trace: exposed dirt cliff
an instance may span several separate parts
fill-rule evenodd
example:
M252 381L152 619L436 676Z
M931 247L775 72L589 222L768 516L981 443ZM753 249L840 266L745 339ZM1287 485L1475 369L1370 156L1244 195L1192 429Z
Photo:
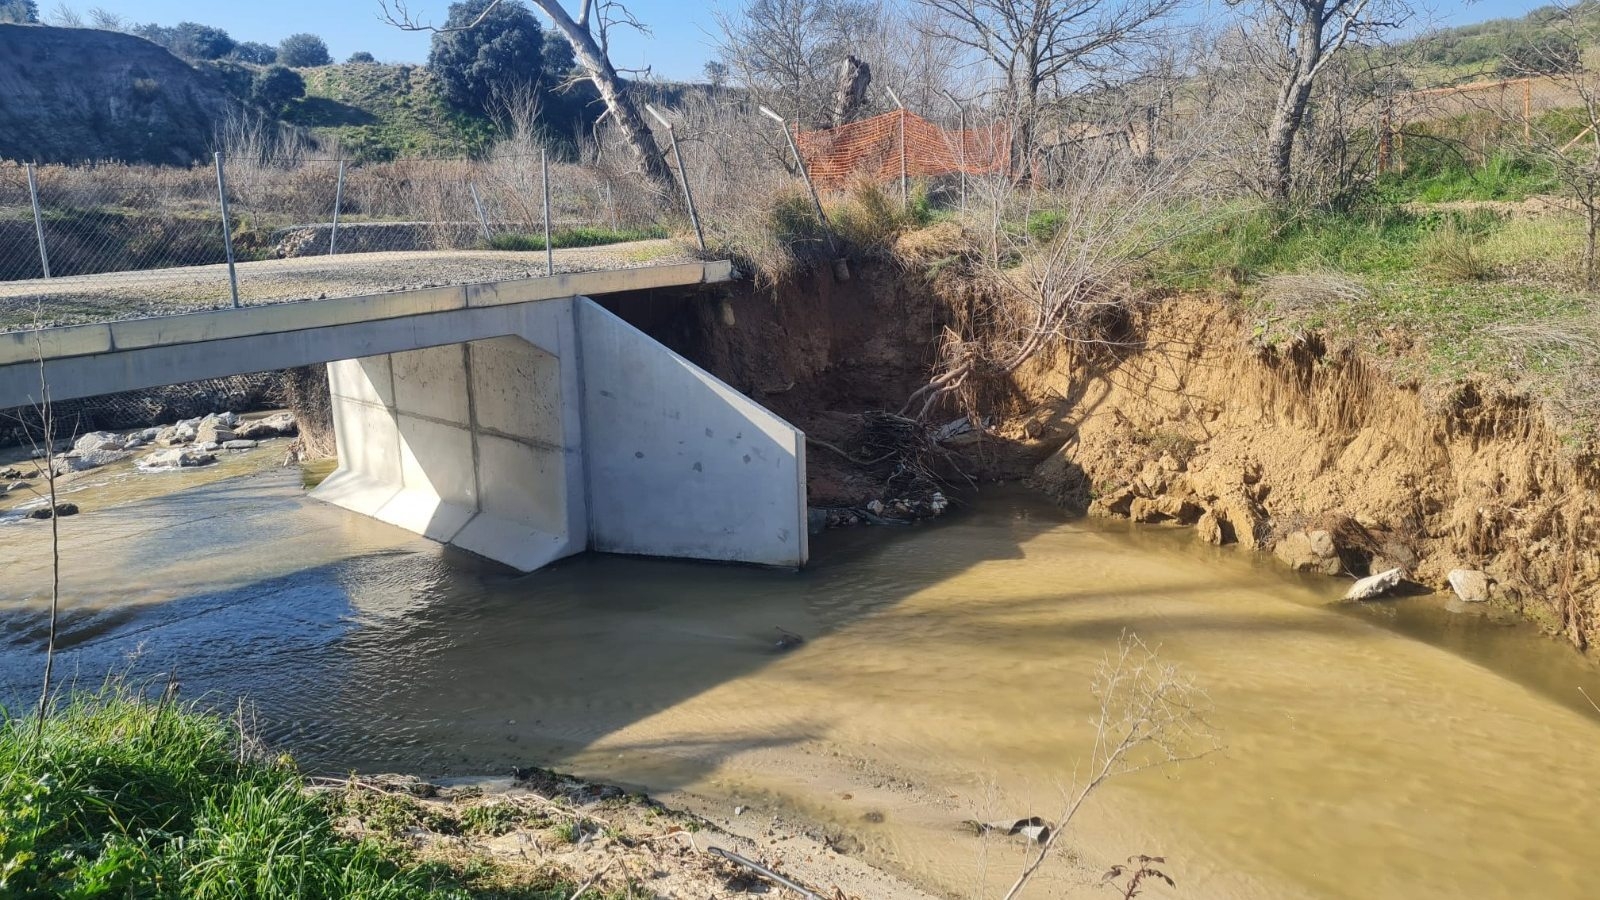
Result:
M1334 538L1333 570L1352 576L1398 565L1413 579L1443 591L1451 569L1481 570L1492 579L1490 597L1587 649L1600 635L1594 610L1600 599L1600 546L1596 545L1600 465L1565 444L1540 409L1516 396L1491 396L1468 384L1436 403L1381 374L1380 364L1351 348L1334 354L1312 339L1280 350L1255 347L1229 304L1186 298L1148 309L1135 319L1128 351L1088 355L1067 351L1034 367L1018 384L1031 397L1060 397L1034 416L1033 426L1062 444L1037 470L1036 483L1064 502L1097 513L1169 525L1195 525L1198 539L1232 541L1294 559L1304 554L1286 542L1297 532L1325 531Z
M1562 440L1540 406L1468 385L1444 395L1392 380L1382 363L1354 348L1331 352L1314 339L1277 349L1257 346L1231 301L1181 297L1136 311L1118 348L1066 349L985 390L997 416L996 435L960 448L979 479L1024 476L1064 504L1096 514L1130 517L1165 527L1194 526L1197 538L1294 556L1306 533L1325 531L1333 540L1321 571L1347 578L1398 565L1416 582L1447 592L1446 575L1457 567L1487 573L1490 597L1585 649L1600 639L1599 463ZM742 284L709 303L702 297L637 298L618 307L628 319L806 430L810 437L856 450L861 436L860 412L896 409L927 376L953 285L886 266L858 266L853 280L839 283L823 272L777 292ZM813 443L808 456L812 505L851 505L884 496L883 472L864 471Z

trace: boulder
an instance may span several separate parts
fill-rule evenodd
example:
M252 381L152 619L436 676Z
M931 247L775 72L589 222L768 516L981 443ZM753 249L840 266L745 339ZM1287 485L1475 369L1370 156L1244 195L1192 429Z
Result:
M139 467L155 469L193 467L209 464L215 461L215 456L209 453L191 449L173 448L149 454L139 461Z
M1328 575L1338 575L1343 569L1342 562L1337 554L1331 533L1322 530L1292 532L1274 547L1274 554L1294 571L1305 571Z
M222 449L227 450L234 451L255 449L259 446L258 442L254 440L244 440L236 439L223 442Z
M48 520L56 516L66 517L77 514L80 510L76 504L68 502L57 503L53 511L48 507L31 510L28 514L29 518L40 520Z
M1400 585L1404 578L1403 569L1393 568L1358 580L1345 594L1344 599L1362 601L1376 598L1390 592Z
M101 450L119 450L124 449L125 441L122 436L112 432L98 431L83 435L76 440L73 445L73 451L79 453Z
M1189 500L1170 495L1166 495L1156 499L1156 507L1164 515L1183 525L1192 525L1197 521L1202 512L1201 507Z
M1199 517L1195 524L1196 535L1201 541L1216 545L1224 544L1224 534L1222 523L1214 512L1208 510Z
M1122 486L1095 498L1090 504L1088 510L1088 514L1110 517L1127 516L1131 514L1131 506L1136 497L1136 493L1131 487Z
M156 442L168 446L176 446L190 443L194 441L197 435L197 422L191 421L183 421L163 429L158 434Z
M195 442L200 444L223 443L237 438L233 428L234 422L228 420L232 413L219 415L211 415L202 419L196 427Z
M56 458L52 463L57 474L85 471L96 468L128 458L132 454L119 449L99 449L80 452L76 451Z
M1488 576L1481 571L1461 569L1454 569L1446 575L1448 581L1457 596L1463 601L1471 603L1486 602L1490 595L1490 584Z
M23 473L18 469L14 467L7 467L0 470L0 478L13 479L18 479L23 477Z

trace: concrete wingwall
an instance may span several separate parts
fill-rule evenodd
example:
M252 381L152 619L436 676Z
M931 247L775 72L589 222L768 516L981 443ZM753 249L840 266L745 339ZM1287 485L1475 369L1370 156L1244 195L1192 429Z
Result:
M421 332L415 349L329 363L339 467L314 493L316 497L527 571L588 548L619 553L798 566L807 560L804 436L798 430L586 298L533 303L504 318L506 335L433 347Z
M799 566L808 560L804 435L801 431L586 298L576 301L577 333L582 355L584 432L591 548L610 552Z
M517 334L329 363L329 374L339 458L339 468L312 494L316 497L529 572L587 546L578 361L569 300L532 305L511 320Z

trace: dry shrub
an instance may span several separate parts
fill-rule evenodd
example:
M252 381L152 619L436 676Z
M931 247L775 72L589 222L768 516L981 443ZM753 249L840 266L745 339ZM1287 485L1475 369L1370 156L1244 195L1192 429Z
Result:
M976 251L972 237L956 221L941 221L923 228L903 231L895 237L891 250L893 256L904 264L913 265L932 265L942 261L967 255Z
M1423 240L1417 250L1422 258L1422 270L1430 277L1445 283L1465 283L1485 280L1492 276L1493 268L1485 258L1481 250L1481 239L1461 229L1452 221L1447 221Z
M1580 318L1533 323L1489 325L1484 331L1502 352L1513 370L1518 373L1521 387L1546 398L1559 409L1571 415L1591 417L1600 412L1600 317L1591 315Z
M892 199L882 185L867 176L857 176L850 184L842 196L829 206L829 215L837 235L845 245L854 250L866 253L878 253L887 249L909 220L898 199Z
M1260 290L1260 299L1277 310L1287 312L1312 313L1368 299L1370 293L1362 282L1350 276L1335 272L1314 272L1314 273L1274 275L1264 280Z

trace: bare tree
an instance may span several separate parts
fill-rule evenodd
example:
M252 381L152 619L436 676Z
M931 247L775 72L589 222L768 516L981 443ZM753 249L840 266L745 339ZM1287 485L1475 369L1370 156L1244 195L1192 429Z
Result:
M1050 857L1068 826L1089 798L1108 781L1120 775L1195 759L1219 749L1218 739L1206 719L1210 706L1205 694L1173 665L1161 662L1154 651L1134 634L1125 632L1116 650L1098 665L1092 688L1098 703L1095 737L1086 771L1068 797L1064 812L1006 894L1004 900L1016 898ZM1150 865L1164 860L1138 855L1129 861L1138 867L1124 896L1133 897L1142 877L1168 878ZM1120 865L1107 876L1108 880L1125 874Z
M1414 16L1409 0L1227 0L1229 5L1241 10L1246 19L1241 32L1244 47L1275 86L1271 116L1266 130L1264 146L1265 190L1276 202L1287 202L1293 186L1293 159L1297 138L1306 122L1316 83L1331 64L1352 48L1381 40L1407 23Z
M1091 83L1096 75L1128 59L1134 48L1153 33L1155 26L1181 4L1182 0L915 0L935 14L924 21L934 35L964 47L995 66L1004 78L1004 106L1012 124L1014 165L1025 175L1042 116L1049 112L1055 101Z
M75 9L64 2L59 2L52 10L48 18L49 24L59 27L74 28L81 28L85 27L83 18Z
M913 393L899 414L926 422L945 400L954 399L974 424L985 416L979 408L985 388L1008 379L1037 355L1065 343L1107 343L1138 297L1127 287L1140 264L1156 251L1205 224L1217 204L1205 203L1208 186L1189 178L1188 153L1180 146L1154 163L1125 143L1096 140L1079 144L1072 165L1063 167L1051 190L1019 188L1008 179L992 178L973 181L971 215L989 231L989 246L973 272L982 289L943 334L937 367L929 382Z
M870 0L756 0L735 14L718 12L718 57L759 102L778 110L789 120L805 128L841 124L834 114L843 66L871 42L883 19L883 7Z
M89 16L92 27L102 30L119 31L125 30L127 26L126 20L119 14L101 7L90 8Z
M575 58L587 79L594 85L607 109L607 116L620 134L637 170L669 202L676 196L672 174L635 100L609 56L610 34L615 27L627 27L648 33L648 29L618 0L581 0L576 17L570 14L559 0L529 0L547 17L573 48ZM403 30L440 32L446 29L418 22L402 0L380 0L383 20ZM482 22L499 4L510 0L493 0L476 19L462 28L471 28Z

